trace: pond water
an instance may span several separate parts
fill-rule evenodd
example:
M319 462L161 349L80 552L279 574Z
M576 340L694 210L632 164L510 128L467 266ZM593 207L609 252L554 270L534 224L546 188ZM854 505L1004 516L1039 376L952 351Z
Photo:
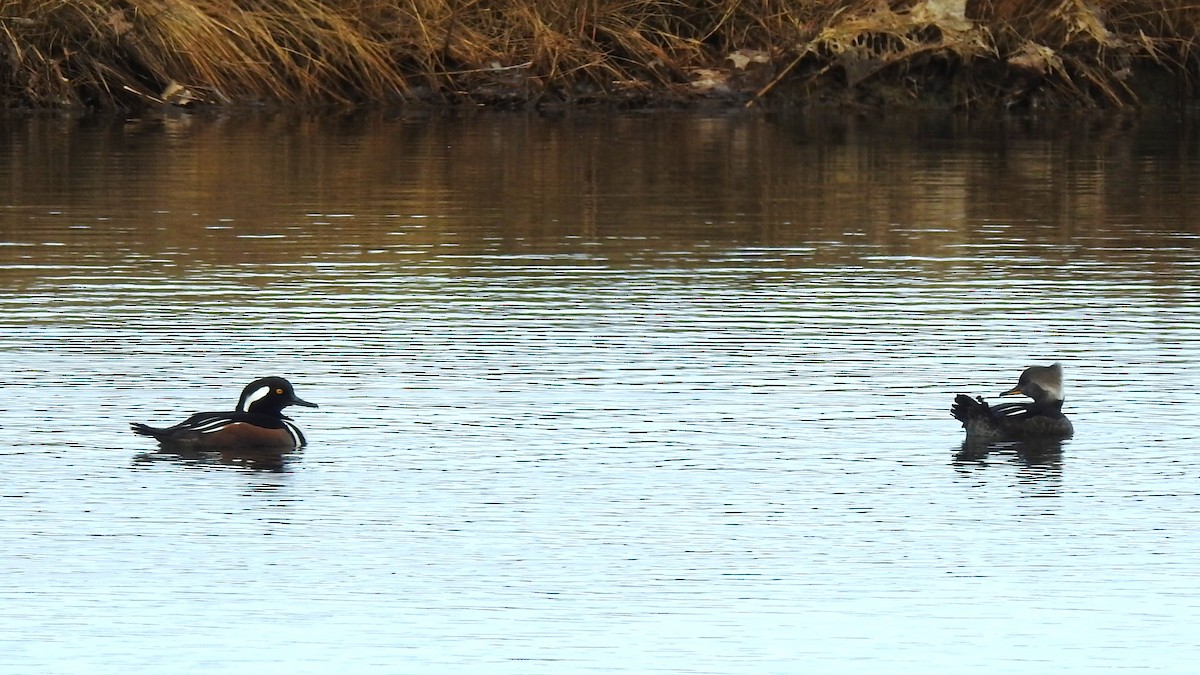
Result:
M978 120L940 116L728 115L661 113L556 115L166 116L107 121L30 117L0 121L0 607L0 671L41 672L705 673L1186 671L1200 661L1200 404L1200 141L1190 118ZM166 426L196 411L232 409L243 385L264 374L284 375L319 409L289 408L310 444L290 453L168 454L127 430L130 421ZM1050 447L967 448L948 408L956 392L997 396L1030 364L1062 361L1075 438Z

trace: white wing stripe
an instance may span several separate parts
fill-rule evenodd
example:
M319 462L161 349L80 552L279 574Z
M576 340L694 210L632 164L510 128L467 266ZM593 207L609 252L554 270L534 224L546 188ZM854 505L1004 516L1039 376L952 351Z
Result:
M211 433L219 431L237 422L229 420L215 420L207 423L197 425L193 427L194 430L201 433Z

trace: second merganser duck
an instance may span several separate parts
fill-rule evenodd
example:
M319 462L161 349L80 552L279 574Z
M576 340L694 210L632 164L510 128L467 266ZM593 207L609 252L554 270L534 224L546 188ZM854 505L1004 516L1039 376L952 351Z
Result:
M1073 425L1061 411L1064 402L1061 364L1055 363L1049 366L1029 366L1021 375L1016 387L999 395L1006 396L1022 394L1031 398L1033 402L1013 402L989 406L981 396L973 398L964 394L957 395L950 413L963 424L968 440L1014 440L1035 438L1046 439L1064 439L1073 436Z
M163 448L203 451L254 448L294 449L305 445L306 439L298 427L281 412L287 406L296 405L314 408L319 406L297 397L291 383L280 377L269 377L256 380L245 387L240 397L236 411L224 412L197 413L180 423L170 427L158 428L139 423L131 424L134 433L156 439Z

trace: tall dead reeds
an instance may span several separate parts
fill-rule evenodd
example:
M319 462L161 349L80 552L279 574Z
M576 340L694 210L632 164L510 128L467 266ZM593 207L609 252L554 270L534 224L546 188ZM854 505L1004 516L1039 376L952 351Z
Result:
M883 89L893 92L891 101L929 99L931 91L949 106L994 100L1008 106L1037 100L1125 105L1142 99L1141 74L1152 71L1169 74L1185 94L1190 91L1200 6L1173 0L834 0L0 0L0 95L7 106L114 108L161 104L358 104L422 100L494 102L667 100L714 96L751 101L776 94L795 99L866 100Z

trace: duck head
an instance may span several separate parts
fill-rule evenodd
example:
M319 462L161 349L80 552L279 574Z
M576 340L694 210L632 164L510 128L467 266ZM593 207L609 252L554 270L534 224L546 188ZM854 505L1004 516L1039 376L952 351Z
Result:
M1049 366L1030 366L1021 374L1017 386L1010 390L1000 394L1001 396L1024 395L1029 397L1040 403L1049 403L1060 402L1064 400L1063 393L1062 368L1060 363L1055 363Z

